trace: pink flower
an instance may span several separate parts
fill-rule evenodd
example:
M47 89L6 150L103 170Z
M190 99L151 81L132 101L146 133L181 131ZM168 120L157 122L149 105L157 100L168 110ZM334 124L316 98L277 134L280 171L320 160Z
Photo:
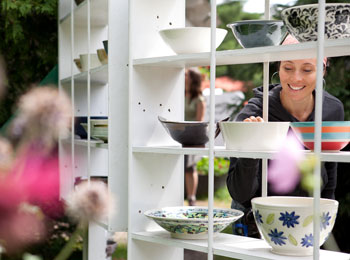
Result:
M268 172L268 180L271 185L272 191L282 194L288 193L294 190L296 186L300 181L299 164L304 158L303 147L293 134L288 134L288 135L281 147L275 158L271 161Z

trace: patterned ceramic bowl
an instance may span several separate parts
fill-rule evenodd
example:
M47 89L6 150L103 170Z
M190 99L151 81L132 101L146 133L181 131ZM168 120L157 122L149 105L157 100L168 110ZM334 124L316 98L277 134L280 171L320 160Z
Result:
M208 234L208 208L206 207L180 206L182 207L166 207L164 208L146 211L144 214L155 221L159 225L166 230L170 232L172 237L182 239L206 239ZM231 209L219 209L217 208L213 210L214 212L214 236L220 232L230 224L242 217L244 213L242 211Z
M90 119L91 135L91 137L102 140L105 142L109 141L108 140L108 119ZM88 130L87 123L81 123L81 125L87 133Z
M252 206L256 223L262 236L272 248L272 252L279 254L299 256L312 255L313 251L313 198L301 197L287 197L277 196L275 197L260 197L252 199ZM320 246L326 241L334 225L338 207L338 201L327 199L320 199Z
M276 46L280 44L285 37L287 32L286 28L282 20L245 20L232 23L227 25L227 27L231 28L234 35L240 45L244 48L258 47L265 46Z
M338 151L342 149L349 143L350 139L350 121L323 121L322 124L321 142L321 147L322 151ZM314 148L314 122L292 122L291 126L294 132L296 132L298 137L308 149L313 150Z
M319 4L311 4L309 5L304 5L296 6L285 9L281 13L282 19L286 25L287 29L295 38L301 42L312 41L317 41L318 5ZM333 3L331 4L325 4L325 39L331 39L350 38L350 3Z

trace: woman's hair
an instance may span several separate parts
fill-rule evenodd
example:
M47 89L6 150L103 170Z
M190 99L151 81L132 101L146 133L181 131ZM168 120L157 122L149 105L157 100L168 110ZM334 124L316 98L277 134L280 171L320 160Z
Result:
M188 71L189 85L190 100L192 101L195 98L201 95L201 74L190 69Z

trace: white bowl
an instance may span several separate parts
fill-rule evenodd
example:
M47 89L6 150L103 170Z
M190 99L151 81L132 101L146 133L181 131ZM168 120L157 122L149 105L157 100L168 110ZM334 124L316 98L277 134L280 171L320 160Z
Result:
M170 232L172 237L182 239L206 239L208 236L208 208L206 207L181 206L179 207L168 207L157 209L149 210L144 213L146 216L152 219L159 225L166 230ZM213 223L214 221L214 236L216 235L230 224L242 217L245 214L241 211L233 209L223 209L213 208L214 216Z
M288 122L221 122L219 123L226 145L226 149L238 150L243 151L277 151L285 138L286 138L290 123Z
M90 69L92 69L98 67L102 65L97 55L97 54L92 53L94 54L90 54ZM82 71L87 71L88 69L88 54L81 54L80 57Z
M185 27L183 28L176 28L160 30L159 32L164 41L169 45L174 52L178 54L191 53L210 52L211 36L211 27ZM227 34L227 30L216 28L216 48L221 44Z
M279 254L286 255L301 256L312 255L313 251L313 198L307 197L287 197L278 196L274 197L259 197L251 200L255 221L262 236L272 248L272 252ZM333 228L335 221L339 204L336 200L324 199L320 199L320 246L326 241Z

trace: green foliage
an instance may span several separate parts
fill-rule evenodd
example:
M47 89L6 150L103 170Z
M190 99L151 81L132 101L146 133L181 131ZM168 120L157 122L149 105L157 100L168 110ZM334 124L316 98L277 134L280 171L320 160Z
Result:
M0 7L0 56L3 56L6 64L8 80L8 88L4 99L2 100L0 108L0 125L3 125L11 115L13 106L19 96L26 92L31 85L39 83L45 76L57 63L58 50L57 43L57 14L58 0L2 0Z
M228 158L216 157L214 159L214 176L220 176L224 175L228 173L229 165L229 160ZM204 175L208 175L209 167L209 161L208 157L204 157L199 161L197 163L197 170L200 174Z

